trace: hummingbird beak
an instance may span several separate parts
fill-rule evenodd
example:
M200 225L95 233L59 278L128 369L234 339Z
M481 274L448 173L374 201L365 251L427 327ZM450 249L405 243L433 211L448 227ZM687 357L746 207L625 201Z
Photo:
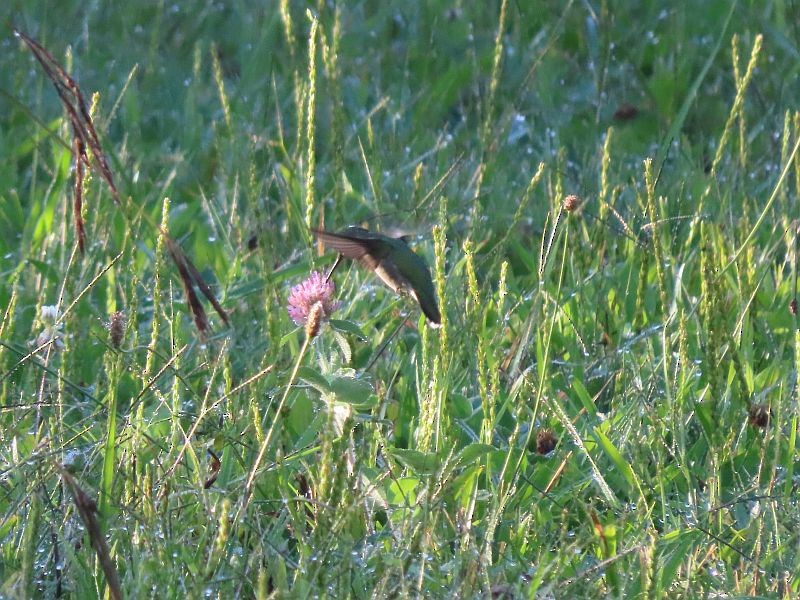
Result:
M327 284L334 272L341 262L343 258L343 254L339 253L338 252L336 261L333 266L328 273L325 280Z

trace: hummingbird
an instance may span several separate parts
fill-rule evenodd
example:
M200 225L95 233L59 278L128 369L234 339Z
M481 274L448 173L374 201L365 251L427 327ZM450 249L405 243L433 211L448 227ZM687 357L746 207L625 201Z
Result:
M441 319L431 275L427 264L423 258L413 252L403 237L391 237L356 226L350 226L336 233L311 228L312 233L328 247L337 251L340 256L331 272L335 269L342 257L358 261L362 266L375 272L382 281L395 292L404 295L411 295L417 302L428 320L435 326L440 326Z

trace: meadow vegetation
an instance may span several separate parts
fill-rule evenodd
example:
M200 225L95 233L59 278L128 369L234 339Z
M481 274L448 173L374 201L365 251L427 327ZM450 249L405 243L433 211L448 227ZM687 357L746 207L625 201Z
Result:
M795 1L527 1L105 2L6 0L0 12L0 391L0 597L383 598L796 598L800 592L800 530L797 369L800 357L796 296L800 178L800 32ZM318 332L286 310L292 288L334 262L309 231L350 225L406 234L431 267L443 326L432 328L411 299L394 295L374 275L347 261L337 269Z

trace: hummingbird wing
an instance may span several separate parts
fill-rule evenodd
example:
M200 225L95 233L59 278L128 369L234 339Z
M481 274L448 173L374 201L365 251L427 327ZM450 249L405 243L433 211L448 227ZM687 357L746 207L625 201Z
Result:
M360 259L369 251L366 245L362 242L343 235L332 233L321 230L311 229L315 236L323 242L326 246L335 250L341 254L346 258L353 259Z
M386 249L380 238L366 230L358 227L350 227L343 231L336 233L311 228L312 233L328 247L338 252L346 258L361 261L367 267L373 270L378 267L380 261L386 254Z

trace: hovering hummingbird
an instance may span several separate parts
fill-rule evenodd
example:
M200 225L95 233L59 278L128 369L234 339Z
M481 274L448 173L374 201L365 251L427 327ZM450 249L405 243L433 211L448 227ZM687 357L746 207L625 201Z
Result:
M363 266L375 272L382 281L395 292L402 294L410 294L417 301L428 320L435 326L440 325L441 319L431 275L427 264L423 258L413 252L403 237L395 238L354 226L350 226L339 232L335 233L314 229L310 229L325 245L337 251L341 257L356 260Z

